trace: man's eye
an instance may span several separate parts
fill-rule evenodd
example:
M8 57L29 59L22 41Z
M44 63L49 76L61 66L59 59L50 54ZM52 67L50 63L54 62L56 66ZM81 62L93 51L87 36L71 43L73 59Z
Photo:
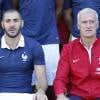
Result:
M81 22L85 24L87 22L85 21Z
M17 19L14 19L14 22L19 22L21 20Z
M11 21L9 19L5 21L8 23Z
M95 21L90 21L90 23L95 23Z

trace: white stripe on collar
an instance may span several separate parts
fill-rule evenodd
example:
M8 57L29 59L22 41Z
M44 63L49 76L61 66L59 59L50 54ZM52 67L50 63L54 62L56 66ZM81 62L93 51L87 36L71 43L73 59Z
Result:
M91 58L92 54L91 56L91 50L93 46L93 44L91 45L89 49L82 43L81 39L80 38L80 42L84 47L88 53L90 64L91 62ZM96 40L97 40L97 39L96 38Z
M25 46L24 37L25 36L21 35L18 45L17 44L16 49L19 47L24 47ZM1 42L1 48L3 48L12 49L10 48L9 47L6 42L5 39L4 35L3 37L2 35Z

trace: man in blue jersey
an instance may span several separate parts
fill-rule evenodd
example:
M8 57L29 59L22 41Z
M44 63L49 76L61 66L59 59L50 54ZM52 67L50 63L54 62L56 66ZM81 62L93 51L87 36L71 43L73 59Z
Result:
M12 7L12 1L10 0L0 0L0 23L1 21L2 15L5 10L13 8ZM2 31L1 24L0 25L0 39L2 35L3 35L1 31Z
M55 76L56 68L57 70L57 65L59 57L59 39L56 24L55 2L56 0L25 0L17 0L18 4L20 4L15 7L18 7L20 13L25 22L25 24L22 30L22 34L26 36L30 37L37 40L42 46L44 51L46 64L46 68L48 83L49 87L47 91L50 93L46 93L49 95L50 100L55 100L51 97L54 96L53 91L53 81ZM33 85L35 84L35 80L32 81ZM58 11L57 13L59 13ZM50 92L51 90L51 94ZM34 75L33 76L34 78Z
M72 40L80 36L79 33L79 31L77 27L77 13L82 9L88 7L93 9L97 11L99 16L99 21L100 19L100 0L64 0L64 7L65 11L64 9L65 14L66 24L67 22L71 30L72 34ZM100 24L99 27L97 31L97 37L100 37Z
M46 77L44 56L42 48L39 44L38 42L37 42L33 39L31 39L28 37L23 36L20 31L24 24L19 13L15 10L12 9L5 12L2 19L2 27L4 31L4 35L2 36L0 44L0 93L9 93L8 95L11 93L28 93L32 94L33 92L31 83L32 79L32 75L33 71L35 71L37 79L37 82L39 87L37 91L34 95L31 100L47 100L47 98L45 94L45 92L47 88L47 82ZM20 95L18 99L19 100L21 100Z

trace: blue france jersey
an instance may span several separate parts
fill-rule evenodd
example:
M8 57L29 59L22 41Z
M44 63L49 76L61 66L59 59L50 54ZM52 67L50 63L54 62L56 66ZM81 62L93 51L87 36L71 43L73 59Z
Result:
M27 36L31 37L35 39L41 44L43 45L44 44L55 44L57 43L58 45L59 41L58 34L56 25L55 10L55 4L54 0L41 0L43 1L39 0L19 0L19 10L23 19L24 19L25 23L25 24L22 30L22 33Z
M25 37L24 39L25 41L25 45L24 47L20 47L14 50L12 50L5 48L1 48L0 46L0 92L11 92L15 93L13 92L20 93L32 93L31 81L32 79L32 73L34 69L34 65L43 65L45 64L43 50L42 52L42 48L35 40L28 38Z

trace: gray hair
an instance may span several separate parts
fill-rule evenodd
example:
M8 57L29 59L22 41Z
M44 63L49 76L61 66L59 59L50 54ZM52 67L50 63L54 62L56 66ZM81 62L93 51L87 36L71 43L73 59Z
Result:
M80 16L81 15L84 13L88 13L86 14L90 13L94 14L96 18L96 21L98 21L98 14L94 9L90 8L85 8L81 10L80 10L77 15L77 21L79 24Z

